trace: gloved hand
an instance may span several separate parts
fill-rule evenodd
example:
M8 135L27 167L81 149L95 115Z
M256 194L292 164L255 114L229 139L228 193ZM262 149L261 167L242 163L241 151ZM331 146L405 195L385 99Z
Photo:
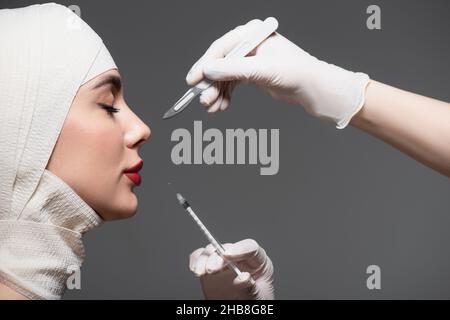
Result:
M214 247L211 245L195 250L190 256L190 269L200 280L203 292L206 299L224 300L233 299L252 299L263 300L274 299L273 274L273 264L263 248L261 248L255 240L250 239L246 239L233 244L223 244L226 251L225 256L226 260L233 261L242 272L240 278L231 270L226 266L226 262L216 253Z
M208 112L215 112L219 110L225 110L229 105L232 91L236 84L242 81L253 83L263 88L274 98L290 103L303 105L307 112L318 117L332 121L340 128L344 128L364 104L364 98L365 88L370 80L367 74L348 71L336 66L317 59L278 33L274 33L261 44L248 56L244 58L224 58L246 35L251 30L258 27L263 21L257 20L252 20L245 25L237 27L212 43L208 50L191 69L186 78L188 85L195 85L204 77L211 80L220 82L204 91L200 97L200 102L208 108Z

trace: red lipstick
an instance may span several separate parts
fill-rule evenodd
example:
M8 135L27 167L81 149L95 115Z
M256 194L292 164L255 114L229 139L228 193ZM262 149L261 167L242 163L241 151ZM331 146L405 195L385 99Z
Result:
M124 173L132 182L138 186L141 184L141 180L142 180L140 175L138 172L142 167L143 166L143 162L141 159L138 163L131 167L125 170L124 169Z

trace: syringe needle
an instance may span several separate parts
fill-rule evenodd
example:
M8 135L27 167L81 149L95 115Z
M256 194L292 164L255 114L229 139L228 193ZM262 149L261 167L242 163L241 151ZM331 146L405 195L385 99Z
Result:
M213 245L216 250L217 254L225 261L227 267L228 267L238 275L239 277L242 273L236 265L231 261L226 259L224 256L225 249L223 247L213 236L210 232L198 217L192 209L190 205L184 197L180 193L176 193L177 198L181 206L185 209L200 228L203 233L211 244Z

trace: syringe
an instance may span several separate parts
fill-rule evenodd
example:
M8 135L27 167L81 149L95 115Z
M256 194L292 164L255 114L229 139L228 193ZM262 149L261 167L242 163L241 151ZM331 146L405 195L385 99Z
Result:
M242 272L239 269L232 261L227 260L224 256L225 249L223 247L213 236L191 208L190 204L187 201L180 193L176 193L177 198L181 206L185 209L200 228L208 240L213 246L218 254L225 262L227 267L234 271L237 276L240 276Z

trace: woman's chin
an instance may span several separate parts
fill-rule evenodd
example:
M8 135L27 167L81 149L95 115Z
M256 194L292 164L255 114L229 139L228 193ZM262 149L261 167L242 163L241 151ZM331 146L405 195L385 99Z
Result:
M129 196L125 197L125 199L121 199L119 204L117 203L108 209L104 210L105 213L101 215L103 219L107 221L114 220L118 220L130 218L134 216L137 212L138 206L138 201L137 197L133 192L129 192Z

